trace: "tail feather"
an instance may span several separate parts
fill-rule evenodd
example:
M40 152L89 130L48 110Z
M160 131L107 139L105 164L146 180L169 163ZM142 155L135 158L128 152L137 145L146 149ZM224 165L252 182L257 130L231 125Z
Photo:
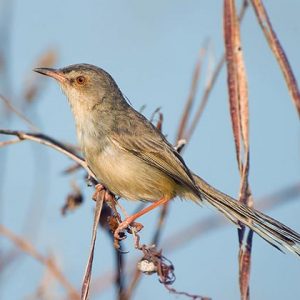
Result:
M282 247L300 256L300 235L288 227L272 218L254 209L250 208L227 195L217 190L211 186L202 179L196 175L193 175L196 184L201 192L202 198L226 216L232 222L239 226L239 222L250 228L274 247L282 251Z

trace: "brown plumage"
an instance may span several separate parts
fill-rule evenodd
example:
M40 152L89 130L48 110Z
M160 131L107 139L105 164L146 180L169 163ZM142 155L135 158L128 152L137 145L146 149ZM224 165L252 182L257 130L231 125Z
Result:
M128 104L112 77L106 72L98 67L86 64L78 64L59 69L38 68L34 71L56 78L67 97L74 115L78 138L87 163L102 184L115 194L126 199L148 201L153 203L150 207L129 218L120 225L115 235L117 238L119 231L124 229L139 216L177 196L186 199L190 199L200 203L205 201L222 213L231 221L236 224L240 222L250 228L264 239L277 248L284 248L300 256L300 235L281 223L256 210L249 208L227 195L214 188L189 170L184 161L164 137L147 119Z

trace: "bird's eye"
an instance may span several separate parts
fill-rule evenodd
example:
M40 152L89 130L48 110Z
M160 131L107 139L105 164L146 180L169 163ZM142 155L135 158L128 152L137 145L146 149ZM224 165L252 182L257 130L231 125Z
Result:
M78 76L76 79L76 83L79 85L84 85L86 81L86 78L83 76Z

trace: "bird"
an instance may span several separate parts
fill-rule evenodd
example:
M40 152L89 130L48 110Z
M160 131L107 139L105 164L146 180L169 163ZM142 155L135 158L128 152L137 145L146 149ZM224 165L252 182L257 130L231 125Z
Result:
M34 69L34 71L53 78L57 81L67 98L74 116L78 140L84 157L88 165L100 183L112 193L122 198L134 201L147 201L150 205L121 222L114 233L115 239L121 239L120 233L129 227L138 218L159 206L164 204L177 197L193 201L200 204L207 203L216 209L237 226L242 224L248 227L273 246L282 251L286 249L300 257L300 235L289 227L253 208L247 206L215 188L190 170L181 156L160 131L143 115L133 108L127 100L110 74L101 68L90 64L76 64L57 69L40 67Z

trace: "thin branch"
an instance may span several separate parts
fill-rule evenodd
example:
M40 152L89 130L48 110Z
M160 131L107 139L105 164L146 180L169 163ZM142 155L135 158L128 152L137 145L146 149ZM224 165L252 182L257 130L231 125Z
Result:
M34 133L5 129L0 129L0 134L7 135L17 136L18 137L20 141L27 140L29 140L52 148L64 154L77 163L83 168L86 170L90 177L97 181L96 177L93 173L89 168L85 160L82 158L72 149L66 146L62 143L48 136L41 133Z
M96 204L92 234L91 244L90 251L88 259L84 276L83 280L81 296L81 300L87 300L89 292L92 269L94 253L95 245L100 218L104 200L105 195L106 191L103 189L97 193Z
M224 0L224 8L223 29L224 33L225 49L227 68L227 80L229 99L231 120L235 145L236 156L240 173L240 190L239 201L249 206L253 205L248 179L249 165L249 140L248 125L249 121L248 104L248 86L242 49L240 35L240 26L236 12L235 4L235 0ZM249 287L252 243L252 238L253 234L250 230L246 238L246 231L245 226L241 226L238 230L239 244L239 279L241 300L249 300ZM242 245L245 243L245 247Z
M168 285L165 285L166 289L171 293L178 296L183 295L181 296L186 296L188 298L195 300L211 300L211 298L204 296L197 295L188 293L187 292L177 291L177 290L173 288Z
M297 82L291 66L286 55L282 46L273 28L262 0L251 0L251 2L261 28L263 31L270 47L278 63L283 74L289 91L300 118L300 94Z
M18 138L14 138L16 139L13 139L5 141L0 142L0 148L6 146L14 144L21 142L22 141Z
M81 299L78 292L67 279L52 259L50 259L44 256L37 251L32 244L31 244L26 240L18 236L4 226L0 224L0 234L7 238L17 246L21 250L29 255L49 269L54 276L61 284L65 288L69 295L69 299Z

